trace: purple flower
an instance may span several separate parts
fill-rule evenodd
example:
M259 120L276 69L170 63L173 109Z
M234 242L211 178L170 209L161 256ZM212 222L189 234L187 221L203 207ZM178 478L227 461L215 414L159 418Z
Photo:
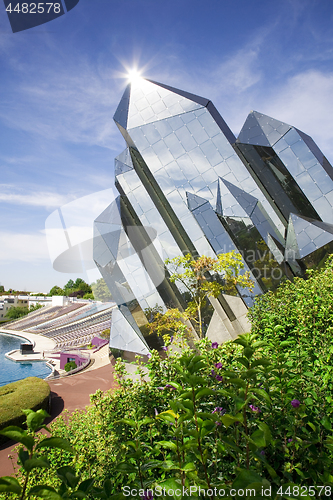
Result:
M174 338L172 335L170 338L170 343L172 343Z
M153 491L151 490L146 490L142 496L141 497L142 500L152 500L153 498Z
M251 404L252 405L249 405L250 408L253 412L258 413L262 411L257 407Z
M299 400L295 399L291 401L291 404L294 408L298 408L300 405L301 404Z
M223 381L223 377L220 375L216 375L216 380L221 381Z
M221 407L216 407L212 412L212 414L217 413L219 413L222 417L226 412L226 410Z
M218 369L222 369L222 364L223 363L219 362L215 364L215 367Z
M166 384L165 388L169 388L175 390L177 389L173 386L169 384Z
M215 407L215 408L212 412L213 415L214 413L222 411L224 409L221 407Z
M216 342L214 342L211 344L211 348L214 349L218 348L218 345L220 345Z
M222 425L220 424L222 423L217 421L214 423L218 426Z
M162 390L166 389L164 388L166 387L157 387L157 389Z
M259 453L263 456L265 456L265 451L263 450Z
M162 349L163 351L167 351L169 349L165 346L163 346Z
M290 443L294 440L291 438L290 438L288 439L288 443Z
M152 356L152 354L150 353L148 353L147 357L149 360Z
M155 416L159 416L157 415L159 414L157 409L155 407L154 412L155 410Z
M210 376L215 377L216 376L216 372L213 370L211 370L211 372Z

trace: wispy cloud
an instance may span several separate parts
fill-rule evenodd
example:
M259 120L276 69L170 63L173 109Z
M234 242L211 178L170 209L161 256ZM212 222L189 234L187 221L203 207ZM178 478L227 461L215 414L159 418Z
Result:
M39 64L35 61L33 73L28 64L21 63L15 70L17 75L15 85L10 89L6 88L6 98L2 100L2 104L0 108L0 116L6 125L15 129L27 131L31 134L47 140L72 142L78 144L97 145L109 148L117 147L120 140L112 118L120 95L113 90L114 86L112 72L102 71L92 62L88 63L84 62L81 55L81 62L71 65L70 60L65 66L61 57L55 58L53 66L47 65L43 67L43 61Z
M26 193L12 185L4 184L0 184L0 202L14 204L19 205L23 205L39 207L50 208L58 207L72 200L74 198L71 196L66 196L56 193L49 191L38 191Z
M49 255L45 235L37 233L38 234L30 234L6 232L0 232L0 260L3 264L6 262L38 262L42 260L49 261Z
M332 126L333 106L333 73L314 70L310 70L298 74L288 79L285 84L276 89L268 95L262 103L260 111L283 121L300 129L309 135L311 135L325 154L333 160L333 130Z

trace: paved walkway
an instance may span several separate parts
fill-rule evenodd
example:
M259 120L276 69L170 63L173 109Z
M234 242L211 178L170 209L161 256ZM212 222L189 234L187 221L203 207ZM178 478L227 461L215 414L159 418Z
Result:
M55 341L50 338L28 332L5 329L0 327L0 332L6 333L24 338L35 344L34 351L41 354L41 359L43 351L49 351L53 350L56 344ZM29 358L30 355L26 355L25 357Z
M109 389L115 389L117 385L114 379L114 369L108 358L102 348L97 354L100 354L91 368L73 375L48 382L51 388L52 400L52 405L51 418L47 423L56 418L65 408L71 412L77 409L84 409L90 402L89 396L94 393L99 389L105 391ZM8 456L15 445L12 442L0 448L0 476L13 474L13 469L11 461ZM105 365L99 367L100 363ZM17 460L14 460L15 465Z

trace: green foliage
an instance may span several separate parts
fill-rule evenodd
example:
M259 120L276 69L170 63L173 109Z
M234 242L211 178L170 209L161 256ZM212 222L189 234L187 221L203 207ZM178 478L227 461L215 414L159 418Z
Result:
M153 351L148 364L150 382L145 382L142 376L136 383L124 378L124 365L118 359L116 369L120 389L112 393L99 391L91 397L92 405L85 410L61 417L52 425L52 431L72 444L74 455L62 450L50 449L47 456L50 468L33 469L29 476L29 488L41 482L58 489L58 483L52 471L60 467L71 468L71 474L84 480L95 478L94 484L87 494L89 498L123 498L121 491L124 486L137 489L183 487L211 488L224 489L226 499L231 489L253 488L257 499L266 498L261 489L272 488L272 498L294 498L287 494L278 495L289 487L319 485L332 486L333 433L328 411L332 405L325 403L325 393L320 391L315 380L304 373L304 383L300 386L297 360L289 359L289 345L281 346L279 357L273 355L276 346L254 334L246 334L231 342L219 346L204 338L191 349L181 337L166 341L166 356L163 360ZM43 461L44 451L37 449L35 458Z
M70 361L65 364L64 369L67 373L68 372L77 368L77 366L75 362L76 361Z
M108 339L110 339L110 328L104 330L99 334L101 338Z
M185 312L191 320L196 326L197 333L201 339L204 336L203 311L207 305L207 298L210 296L217 298L222 292L236 294L236 285L245 288L252 290L253 286L253 282L248 271L242 272L244 266L241 255L233 251L228 253L220 254L216 258L201 256L194 260L189 254L171 259L167 259L165 262L170 273L170 281L179 283L186 289L190 296L189 302Z
M12 320L18 319L27 315L28 313L33 312L43 307L42 305L38 304L34 305L31 305L30 308L26 307L17 306L15 307L11 307L8 311L5 317L6 318Z
M0 491L10 495L14 494L18 498L22 500L33 497L55 500L81 498L86 498L88 492L91 488L94 480L80 481L73 468L65 466L58 468L55 474L60 484L57 489L45 484L37 484L31 487L29 481L29 477L33 472L51 468L47 453L50 450L60 450L72 453L72 447L68 441L60 437L53 436L48 438L40 439L40 436L36 436L36 431L42 427L49 432L51 431L43 424L46 417L49 417L48 413L41 409L36 412L29 409L23 411L26 416L27 431L23 430L19 427L15 426L6 427L0 434L21 444L18 454L22 477L21 481L11 476L7 476L0 478Z
M22 408L31 408L35 410L48 408L50 389L48 383L36 377L28 377L26 379L11 383L4 386L0 387L0 429L2 429L8 425L20 425L24 422L25 418Z
M270 292L256 299L256 304L249 313L249 317L252 323L252 332L257 333L262 333L272 346L276 345L275 357L287 347L289 356L296 368L300 378L298 383L303 384L304 378L311 377L322 386L332 391L333 387L332 377L333 373L333 304L332 300L333 292L333 256L331 256L322 269L317 271L308 270L308 279L295 278L293 282L287 281L274 293ZM305 375L307 366L311 374Z
M94 300L94 296L93 293L86 293L83 297L83 299L87 300L89 299Z
M71 443L73 454L63 449L42 447L34 449L34 459L39 466L30 471L26 488L36 488L40 484L46 484L60 495L46 498L71 498L63 495L77 495L76 487L79 481L90 481L87 498L126 498L121 492L124 486L143 491L156 488L195 488L224 490L223 498L243 499L241 494L231 493L232 489L252 489L254 499L268 498L263 489L271 492L268 499L295 499L302 496L308 500L320 491L309 489L321 485L326 496L331 497L333 482L333 420L331 336L332 259L321 272L311 272L309 279L284 284L275 294L267 294L259 299L250 314L253 322L253 333L239 336L235 341L220 345L205 338L187 345L180 324L173 337L165 335L165 355L162 359L154 350L148 360L149 382L145 380L142 365L138 367L139 380L134 382L126 377L124 363L118 359L115 368L120 389L111 393L98 391L91 398L91 405L85 410L61 416L52 426L52 432ZM0 486L17 492L30 468L27 455L21 456L24 466L17 479L1 479ZM33 446L29 435L23 435L20 442L29 450ZM73 490L60 490L67 474L78 479L65 479ZM49 467L43 466L46 448ZM167 321L178 322L173 312ZM205 498L196 492L190 498ZM182 498L174 494L166 498Z
M90 294L92 293L92 289L90 285L86 283L83 279L79 278L74 282L71 278L68 282L67 282L63 289L64 295L71 296L69 295L76 296L82 296L82 297L86 294ZM87 297L90 298L92 297Z
M95 298L95 300L102 301L100 302L105 302L112 301L112 297L110 292L103 278L100 278L95 282L91 284L92 291Z
M52 287L49 293L50 296L64 296L65 294L65 290L58 286L53 286L55 287Z
M19 306L15 307L11 307L7 312L5 316L5 318L12 320L18 319L28 314L29 313L29 309L28 307L24 307Z
M36 311L42 308L43 306L44 308L44 306L38 303L34 305L31 305L29 309L29 313L32 312Z

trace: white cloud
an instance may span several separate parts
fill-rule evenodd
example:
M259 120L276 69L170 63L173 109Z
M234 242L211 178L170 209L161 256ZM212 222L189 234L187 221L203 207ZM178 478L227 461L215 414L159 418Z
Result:
M36 262L47 259L49 262L49 257L45 235L41 234L22 234L7 232L0 232L0 261L10 262L14 262L18 261L22 262Z
M6 184L0 184L0 202L23 205L40 207L51 208L61 206L69 201L74 197L66 196L60 194L47 191L36 191L27 193L17 189L16 187Z
M333 73L310 70L296 75L288 79L286 83L275 91L274 95L269 95L262 104L261 108L257 110L296 127L312 137L325 154L333 160L333 102L332 98L333 92Z
M15 83L12 88L6 91L6 98L2 102L0 110L0 116L5 124L12 128L25 131L47 140L89 144L112 148L113 142L116 148L121 141L121 137L114 125L113 116L120 96L115 89L113 77L110 73L101 71L93 64L87 64L82 59L80 63L71 64L68 60L68 66L63 67L63 59L55 59L52 66L47 65L43 67L43 60L36 63L34 72L22 62L15 70L16 74Z

